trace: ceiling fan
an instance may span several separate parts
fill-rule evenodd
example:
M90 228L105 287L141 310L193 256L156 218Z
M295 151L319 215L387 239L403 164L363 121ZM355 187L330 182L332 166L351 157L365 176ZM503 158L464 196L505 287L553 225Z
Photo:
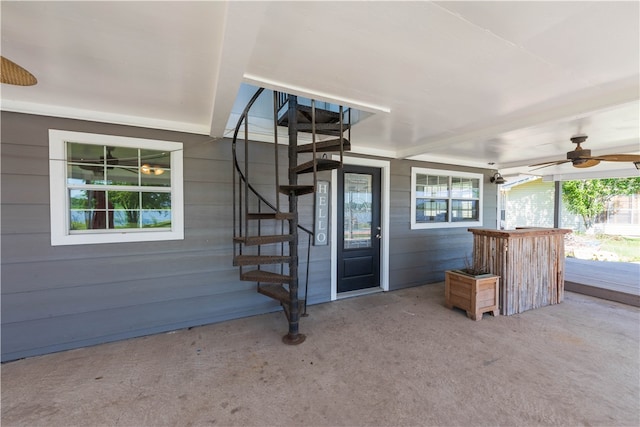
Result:
M138 157L124 158L117 158L111 153L116 147L108 146L107 145L106 150L107 153L106 158L107 169L113 169L116 164L124 167L117 168L121 171L124 171L136 174L138 173ZM105 156L100 156L99 160L72 159L72 161L79 163L83 163L78 165L81 169L89 170L95 173L103 171L105 160ZM162 175L166 170L160 165L152 165L148 163L145 163L140 166L140 172L146 175ZM148 155L140 158L141 161L156 159L164 156L167 153L160 153L162 154Z
M23 86L29 86L37 84L37 79L32 74L22 67L10 60L0 55L0 83Z
M72 159L73 162L84 163L77 165L82 169L93 171L95 173L103 170L104 164L105 156L100 156L99 160L86 160L82 158L78 159ZM112 151L116 148L109 146L105 148L107 153L106 158L108 169L113 169L113 165L118 165L120 162L120 160L113 156Z
M552 161L529 165L530 167L541 166L533 170L541 169L542 168L571 162L575 168L586 168L594 166L598 164L602 161L629 162L634 163L638 168L638 163L640 163L640 155L628 154L614 154L595 156L591 156L591 149L582 149L581 144L585 142L588 137L589 136L583 135L571 137L571 142L577 145L574 150L567 152L566 156L566 160Z

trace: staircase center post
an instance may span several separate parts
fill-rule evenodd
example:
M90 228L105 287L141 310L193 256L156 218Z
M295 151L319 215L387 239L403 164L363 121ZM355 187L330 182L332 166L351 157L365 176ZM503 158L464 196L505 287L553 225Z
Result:
M298 292L298 218L298 198L294 191L291 191L288 196L289 206L289 212L294 213L293 218L289 220L289 231L292 235L292 239L289 243L289 254L291 258L289 266L289 272L291 279L289 286L290 299L289 316L289 333L282 338L284 343L293 345L302 343L305 339L305 335L299 333L299 324L300 312ZM289 184L293 186L297 185L297 174L294 169L297 165L297 137L298 133L297 118L297 97L293 95L289 95L288 118L288 126L289 144L288 148L289 166L288 174Z

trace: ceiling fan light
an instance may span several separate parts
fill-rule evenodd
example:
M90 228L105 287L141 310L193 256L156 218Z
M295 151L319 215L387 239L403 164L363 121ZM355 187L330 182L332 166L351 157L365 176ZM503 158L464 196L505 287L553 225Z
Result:
M163 168L159 166L155 165L153 169L153 173L156 175L161 175L165 172Z
M144 175L149 175L152 173L151 168L149 164L143 164L140 169L141 173L146 174Z

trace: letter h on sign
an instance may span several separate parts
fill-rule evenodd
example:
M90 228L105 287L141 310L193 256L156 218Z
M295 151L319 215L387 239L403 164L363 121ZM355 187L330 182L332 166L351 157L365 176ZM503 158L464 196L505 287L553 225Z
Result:
M328 224L329 202L329 187L330 183L327 181L317 181L317 185L316 189L315 198L314 227L314 245L319 246L328 245Z

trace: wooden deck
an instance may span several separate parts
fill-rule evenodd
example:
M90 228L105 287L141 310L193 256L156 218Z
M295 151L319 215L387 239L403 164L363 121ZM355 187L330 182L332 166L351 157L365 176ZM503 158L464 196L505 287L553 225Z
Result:
M566 258L565 265L565 290L584 294L640 307L640 264L634 263L611 262L584 260L573 258Z

